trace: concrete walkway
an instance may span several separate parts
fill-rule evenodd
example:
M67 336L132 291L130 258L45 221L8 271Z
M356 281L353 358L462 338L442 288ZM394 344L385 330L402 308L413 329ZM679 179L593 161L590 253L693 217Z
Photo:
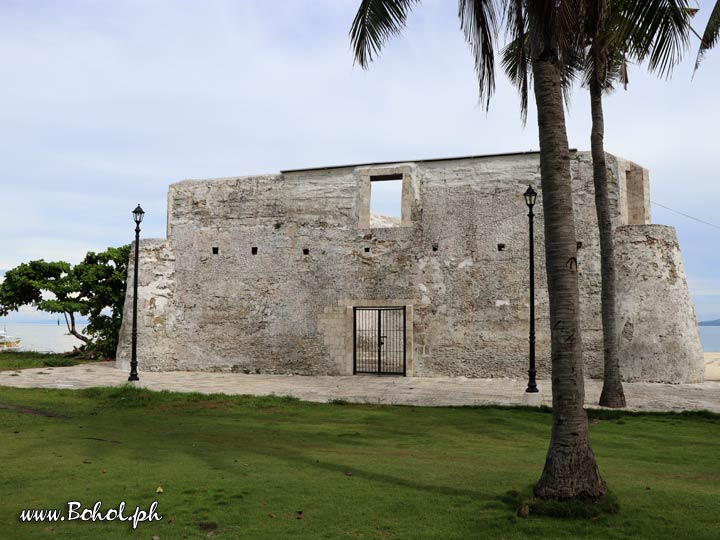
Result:
M363 376L312 376L256 375L198 372L141 372L139 386L155 390L187 392L264 395L286 395L309 401L324 402L335 400L363 403L398 404L422 406L477 405L497 404L502 405L542 404L551 405L550 381L538 381L541 393L534 402L528 404L524 390L526 382L513 379L419 378ZM720 413L720 381L713 380L698 384L624 383L628 409L651 411L707 410ZM68 367L31 369L0 372L0 386L77 389L101 386L115 386L127 383L127 372L116 369L112 361ZM586 380L586 405L596 407L602 384L600 380Z

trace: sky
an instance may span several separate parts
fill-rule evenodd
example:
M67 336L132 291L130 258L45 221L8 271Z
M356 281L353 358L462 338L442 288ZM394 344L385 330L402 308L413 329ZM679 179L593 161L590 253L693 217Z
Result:
M367 72L354 65L347 34L359 0L117 0L1 0L0 15L0 273L32 259L80 261L86 252L130 242L133 236L132 210L140 202L146 212L142 237L165 237L167 185L183 179L271 173L286 169L340 164L538 150L537 121L532 105L525 128L520 121L518 95L501 74L488 112L479 105L472 58L459 27L455 1L426 0L412 12L402 36L391 41ZM669 81L656 79L641 66L631 66L628 91L618 90L605 100L606 149L650 169L652 201L720 226L720 152L718 92L720 85L720 48L710 52L693 79L693 67L698 40L694 39L686 58ZM676 227L699 320L720 318L720 229L697 222L653 204L653 222ZM589 150L590 117L588 93L578 88L572 97L567 119L570 147ZM694 26L702 31L713 2L703 0ZM26 310L5 319L9 323L43 317Z

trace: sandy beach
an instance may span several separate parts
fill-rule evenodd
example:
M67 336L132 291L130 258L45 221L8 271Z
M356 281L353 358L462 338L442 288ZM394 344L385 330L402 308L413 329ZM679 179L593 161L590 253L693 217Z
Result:
M705 379L708 380L716 381L720 380L720 352L715 352L711 353L704 353L706 370L705 373Z

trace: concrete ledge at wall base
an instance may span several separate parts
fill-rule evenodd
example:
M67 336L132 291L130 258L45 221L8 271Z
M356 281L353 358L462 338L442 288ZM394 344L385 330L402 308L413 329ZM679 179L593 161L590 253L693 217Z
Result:
M292 377L280 375L256 375L186 372L143 372L141 366L138 386L156 391L219 393L231 395L259 395L292 396L306 401L323 402L338 400L359 403L394 404L429 406L523 405L522 398L527 383L527 379L472 379L461 377L390 377L324 376ZM629 410L663 411L704 410L720 413L720 382L710 381L699 384L675 385L644 383L628 383L624 386ZM0 386L76 389L109 386L120 386L127 383L127 371L114 369L112 361L61 368L24 369L17 373L10 371L0 372ZM602 386L602 381L585 379L585 406L596 409ZM543 405L552 406L551 381L540 378L538 384L542 392Z
M660 225L630 225L618 227L615 231L615 246L617 277L617 290L618 351L623 380L672 383L698 383L704 380L704 359L698 331L697 320L689 290L676 233L672 227Z
M523 392L522 400L522 404L527 406L538 407L543 406L544 397L544 393L541 391L532 393Z

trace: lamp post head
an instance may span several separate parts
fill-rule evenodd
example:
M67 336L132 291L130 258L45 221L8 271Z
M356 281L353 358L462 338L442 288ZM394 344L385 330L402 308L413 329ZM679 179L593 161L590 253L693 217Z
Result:
M525 201L527 206L531 209L535 205L537 196L537 192L529 184L528 188L524 194Z
M133 217L135 222L139 227L139 225L142 221L145 213L139 204L138 205L133 212Z

